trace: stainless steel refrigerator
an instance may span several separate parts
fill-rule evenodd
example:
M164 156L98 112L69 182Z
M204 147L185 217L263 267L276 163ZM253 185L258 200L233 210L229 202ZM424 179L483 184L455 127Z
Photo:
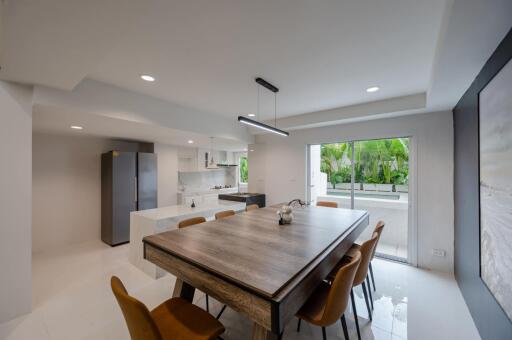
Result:
M110 151L102 154L101 165L102 186L101 193L101 235L102 241L112 246L129 242L130 230L130 212L140 210L152 209L157 207L157 154L150 153Z

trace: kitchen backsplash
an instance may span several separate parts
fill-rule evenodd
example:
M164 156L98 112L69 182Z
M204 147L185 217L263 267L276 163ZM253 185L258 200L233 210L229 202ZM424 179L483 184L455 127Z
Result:
M235 187L237 184L236 174L237 175L236 167L228 168L216 170L196 172L179 172L178 177L179 185L179 189L183 191L187 191L199 189L210 189L216 186L230 186Z

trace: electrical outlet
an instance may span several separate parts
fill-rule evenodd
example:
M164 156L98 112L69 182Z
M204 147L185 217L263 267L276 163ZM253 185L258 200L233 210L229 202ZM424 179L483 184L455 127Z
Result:
M433 255L439 257L445 257L446 253L446 251L441 249L433 249L432 252Z

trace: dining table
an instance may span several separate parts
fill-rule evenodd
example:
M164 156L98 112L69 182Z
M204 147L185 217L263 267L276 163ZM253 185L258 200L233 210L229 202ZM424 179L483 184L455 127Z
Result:
M280 225L277 213L281 204L237 214L233 216L145 237L143 241L145 259L175 276L176 280L172 297L181 297L192 302L196 288L245 316L253 322L252 339L278 339L284 330L285 326L337 264L369 224L369 215L367 211L338 208L307 206L293 208L293 221L289 224Z

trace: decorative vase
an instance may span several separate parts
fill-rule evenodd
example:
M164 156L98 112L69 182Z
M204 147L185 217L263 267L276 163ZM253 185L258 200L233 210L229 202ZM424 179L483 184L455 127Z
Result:
M277 215L280 217L279 222L280 225L289 224L291 224L293 217L292 207L287 205L283 205L279 211L277 211Z

